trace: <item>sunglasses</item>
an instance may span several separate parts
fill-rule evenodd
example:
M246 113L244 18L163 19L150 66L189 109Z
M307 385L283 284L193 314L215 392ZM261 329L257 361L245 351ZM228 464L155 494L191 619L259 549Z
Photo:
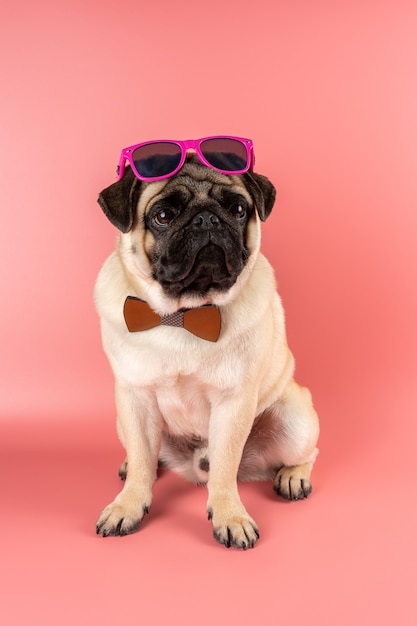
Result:
M242 174L253 168L255 159L252 140L229 136L216 136L193 140L178 141L160 140L141 143L123 149L121 155L117 171L119 179L123 178L126 160L129 164L138 180L151 182L168 178L173 176L181 169L185 162L187 150L193 149L202 163L206 166L225 174Z

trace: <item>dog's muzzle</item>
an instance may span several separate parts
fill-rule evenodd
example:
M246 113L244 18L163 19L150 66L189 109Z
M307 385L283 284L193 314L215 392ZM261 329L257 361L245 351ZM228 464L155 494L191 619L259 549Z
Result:
M225 224L217 214L208 210L203 210L193 217L189 224L179 232L175 233L169 242L164 257L165 263L159 262L156 267L155 277L168 295L177 297L187 292L196 292L204 294L212 290L225 291L231 288L243 268L245 253L238 234Z

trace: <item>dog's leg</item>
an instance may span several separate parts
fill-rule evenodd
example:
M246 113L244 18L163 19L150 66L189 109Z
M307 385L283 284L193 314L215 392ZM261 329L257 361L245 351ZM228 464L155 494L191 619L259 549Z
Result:
M156 477L158 453L160 445L162 426L162 420L154 400L148 396L143 396L126 389L116 387L116 404L118 413L119 425L122 431L128 460L128 470L123 488L114 501L103 510L97 522L97 533L104 536L115 535L123 535L133 532L138 529L143 518L149 511L152 499L152 487Z
M213 525L213 533L216 540L227 547L233 547L246 549L254 546L259 536L256 523L248 514L240 499L237 486L237 474L244 446L252 425L255 409L253 399L242 398L232 403L228 403L213 410L210 421L209 446L209 457L210 469L208 483L209 496L207 506L208 516Z
M311 471L318 452L316 446L319 433L318 417L313 407L309 390L298 385L295 381L291 380L286 387L281 398L271 409L276 419L275 423L276 433L276 450L271 449L269 453L274 455L275 467L278 461L281 466L274 477L274 489L278 495L290 500L304 499L311 493L312 487L310 480Z

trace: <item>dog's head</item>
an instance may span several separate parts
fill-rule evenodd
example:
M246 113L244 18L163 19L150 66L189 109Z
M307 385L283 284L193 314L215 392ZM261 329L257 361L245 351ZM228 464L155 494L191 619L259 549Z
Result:
M144 183L137 179L130 168L126 169L123 178L101 192L98 201L107 217L122 233L119 248L122 260L131 276L136 274L146 281L153 294L159 291L160 297L156 307L167 309L182 306L195 306L206 303L222 303L239 281L244 268L253 266L260 244L260 220L264 221L270 215L275 199L275 189L266 177L251 172L241 175L224 175L203 165L193 154L189 154L183 167L174 177L156 182Z

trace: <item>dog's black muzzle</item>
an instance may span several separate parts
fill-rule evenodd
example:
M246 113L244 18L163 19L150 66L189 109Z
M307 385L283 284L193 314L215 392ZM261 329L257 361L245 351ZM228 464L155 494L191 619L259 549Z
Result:
M238 229L232 227L213 211L205 209L198 212L180 231L173 234L169 241L164 256L165 263L158 262L155 273L155 277L169 296L177 297L187 292L195 292L201 295L211 290L226 291L234 284L244 265L245 253L241 234Z

